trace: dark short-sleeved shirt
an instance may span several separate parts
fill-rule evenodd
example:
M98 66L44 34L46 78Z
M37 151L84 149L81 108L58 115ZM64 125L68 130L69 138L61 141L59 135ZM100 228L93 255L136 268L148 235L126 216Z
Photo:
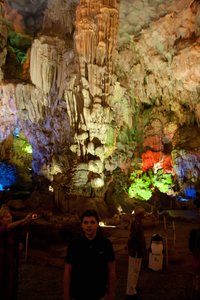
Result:
M99 299L105 295L107 290L108 270L108 263L115 261L115 256L112 244L110 240L98 234L93 240L89 240L84 236L77 238L69 245L66 256L65 262L72 265L71 282L71 286L70 293L72 298L78 300L95 300Z

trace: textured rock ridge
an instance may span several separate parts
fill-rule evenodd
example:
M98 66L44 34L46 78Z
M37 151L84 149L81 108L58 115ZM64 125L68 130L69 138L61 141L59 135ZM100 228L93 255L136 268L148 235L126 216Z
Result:
M49 180L55 192L57 206L68 210L67 200L73 196L74 204L79 196L104 198L109 185L115 184L122 187L121 177L126 176L127 182L131 171L139 169L144 172L151 168L155 170L161 169L173 175L180 190L192 184L198 187L200 180L199 155L200 143L199 139L200 105L199 79L200 75L199 26L200 3L196 0L157 0L153 1L141 0L80 0L51 0L37 1L36 5L31 1L15 1L0 1L0 159L12 162L12 144L15 140L13 132L17 129L32 147L32 173L43 176Z
M78 154L83 162L88 162L87 171L91 173L96 174L96 178L92 179L91 183L93 187L100 187L104 186L104 159L111 154L108 139L109 135L114 136L115 128L111 125L114 118L113 113L108 104L108 97L113 95L113 88L115 80L114 75L114 58L116 49L119 12L119 6L117 1L81 1L76 11L76 20L75 43L78 59L80 71L80 81L77 88L77 92L74 96L73 89L66 91L65 95L72 126L77 129L74 137L76 143L71 146L71 150ZM89 181L86 175L84 186ZM77 80L73 82L76 84Z

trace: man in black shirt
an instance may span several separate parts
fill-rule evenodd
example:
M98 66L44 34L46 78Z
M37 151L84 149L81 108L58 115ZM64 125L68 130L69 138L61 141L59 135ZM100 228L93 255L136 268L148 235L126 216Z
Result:
M98 233L99 219L97 212L93 210L86 210L81 218L81 226L83 231L83 235L75 240L69 245L65 260L64 279L64 300L104 300L114 300L115 294L116 277L115 266L115 257L111 241Z

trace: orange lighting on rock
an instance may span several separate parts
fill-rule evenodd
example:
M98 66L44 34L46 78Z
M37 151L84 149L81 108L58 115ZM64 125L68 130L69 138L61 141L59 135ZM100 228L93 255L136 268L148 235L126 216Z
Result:
M173 173L172 156L168 154L167 155L163 154L161 156L161 152L154 152L149 150L142 154L142 171L144 172L148 170L149 169L153 169L154 165L159 163L161 168L162 168L164 173Z
M146 152L142 154L142 168L143 172L147 171L148 169L152 169L154 165L154 164L158 163L161 159L161 153L159 152L154 152L149 150L147 151Z

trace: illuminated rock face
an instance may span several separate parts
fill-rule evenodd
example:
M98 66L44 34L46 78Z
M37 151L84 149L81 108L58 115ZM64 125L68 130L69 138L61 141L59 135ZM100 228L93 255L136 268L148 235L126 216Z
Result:
M110 1L83 1L81 0L76 12L76 27L75 42L80 64L81 77L88 79L88 88L91 100L94 100L99 97L102 103L108 103L108 97L111 93L110 87L111 87L113 83L114 59L113 61L117 39L118 26L119 10L119 6L116 0Z
M109 99L113 94L114 85L116 81L114 74L114 57L116 49L119 12L119 8L118 1L98 1L80 1L76 11L76 17L75 46L78 57L78 63L80 72L78 86L76 86L77 92L73 93L75 89L66 90L65 97L71 126L76 132L74 136L74 144L69 148L86 163L86 169L88 173L96 174L91 180L91 188L97 188L105 186L104 163L105 159L113 152L117 128L113 125L114 117L112 110L109 104ZM87 185L88 177L87 172L86 175L84 185ZM77 187L81 185L76 181Z
M113 74L114 68L114 56L116 49L118 25L119 6L117 1L100 1L80 2L75 14L76 3L58 0L47 2L40 35L34 38L24 66L23 75L30 83L25 82L8 84L2 81L2 99L6 109L7 102L12 99L15 106L14 120L12 113L8 114L8 120L6 129L2 123L2 140L6 138L18 125L24 133L33 149L33 171L48 178L52 181L56 174L63 173L63 184L69 185L72 194L81 194L83 188L85 194L90 195L92 188L102 188L105 182L104 167L104 159L113 152L115 139L114 115L108 103L111 96L116 79ZM15 14L24 16L24 12L16 2L14 6ZM11 7L5 7L11 19L12 11ZM21 19L21 32L25 25L25 18ZM7 36L5 36L4 48L6 49Z
M57 98L61 98L63 94L67 75L70 62L72 62L74 55L72 49L68 48L65 41L56 37L55 38L46 36L43 36L39 39L35 39L31 49L30 66L30 75L32 83L38 88L42 90L45 95L53 94L57 94Z
M5 141L17 126L21 128L33 150L33 170L36 174L44 176L50 180L57 194L63 189L65 194L103 197L107 187L107 174L111 175L119 168L127 175L134 159L143 159L143 170L161 165L164 170L177 173L180 183L185 178L198 182L200 177L199 157L200 141L195 137L199 135L198 127L200 118L199 82L200 73L199 24L200 5L198 1L184 0L168 1L118 0L84 0L80 1L51 0L38 2L32 11L32 1L26 1L27 9L23 9L22 1L9 1L5 4L0 3L0 137L2 149ZM16 35L15 44L19 37L32 42L30 46L19 45L16 50L11 43L14 32ZM20 65L18 57L27 50L26 60ZM189 162L182 173L184 160ZM187 133L187 139L183 139L183 132ZM61 206L65 204L62 195ZM192 127L193 135L189 135ZM192 148L194 138L196 142Z

